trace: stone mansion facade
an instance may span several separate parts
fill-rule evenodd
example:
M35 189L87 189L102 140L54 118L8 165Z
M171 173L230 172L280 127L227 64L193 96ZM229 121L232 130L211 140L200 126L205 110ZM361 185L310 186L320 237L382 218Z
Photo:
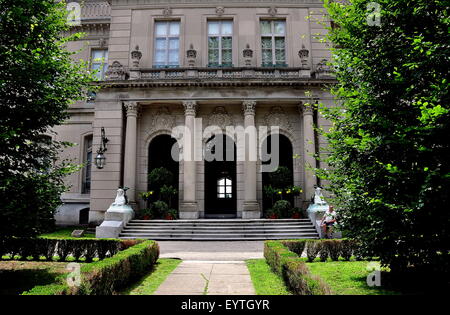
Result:
M146 207L139 194L148 190L148 173L156 167L167 167L178 177L178 209L181 220L214 217L259 218L263 216L265 205L263 190L268 175L261 171L262 160L208 161L204 160L178 161L171 160L171 150L176 146L184 153L195 148L185 139L178 139L171 133L175 126L195 127L201 117L201 130L195 129L195 135L199 137L201 150L208 150L208 144L215 136L207 128L215 125L221 130L228 146L235 146L238 156L246 149L235 145L235 136L227 133L227 127L278 126L281 164L292 172L292 184L303 188L302 194L294 200L295 206L306 208L314 193L314 186L320 184L309 167L324 167L313 156L321 151L326 141L314 130L314 124L324 129L330 126L311 105L318 102L331 107L334 100L325 88L335 80L327 64L331 57L329 46L323 39L326 31L321 0L165 0L86 0L81 3L81 21L71 28L87 34L82 40L70 43L69 49L78 51L76 58L89 61L92 68L98 70L100 89L89 96L85 102L78 102L69 108L70 118L63 125L55 127L57 139L76 143L62 154L85 167L66 179L71 189L62 196L64 203L56 215L58 224L102 223L105 212L114 200L118 187L128 187L127 198L135 209ZM93 163L102 142L102 129L106 138L105 166L100 169ZM258 136L257 147L261 148L272 135L270 130Z

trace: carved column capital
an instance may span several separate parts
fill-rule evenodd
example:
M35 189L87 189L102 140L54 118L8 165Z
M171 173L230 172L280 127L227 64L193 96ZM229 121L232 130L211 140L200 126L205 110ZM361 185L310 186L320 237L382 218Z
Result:
M124 105L126 112L127 117L131 116L135 116L137 117L139 109L139 104L136 102L124 102Z
M183 101L183 105L185 113L185 116L196 116L197 108L197 102L195 101L190 100L188 101Z
M304 116L309 115L313 115L314 113L314 107L312 99L311 101L307 103L301 102L299 103L298 108L300 113Z
M244 115L255 115L256 107L257 102L253 100L245 100L247 101L243 101L243 107Z

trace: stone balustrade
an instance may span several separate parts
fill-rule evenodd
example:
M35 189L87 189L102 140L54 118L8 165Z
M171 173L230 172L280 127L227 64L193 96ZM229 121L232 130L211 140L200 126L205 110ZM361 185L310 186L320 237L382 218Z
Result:
M96 2L87 2L81 5L81 20L104 19L110 19L111 15L111 8L108 2L104 1L100 1Z
M311 70L303 68L250 68L247 67L243 68L155 68L139 69L140 75L134 77L143 80L181 80L183 79L190 80L201 79L199 80L212 79L297 79L301 78L306 79L311 78Z

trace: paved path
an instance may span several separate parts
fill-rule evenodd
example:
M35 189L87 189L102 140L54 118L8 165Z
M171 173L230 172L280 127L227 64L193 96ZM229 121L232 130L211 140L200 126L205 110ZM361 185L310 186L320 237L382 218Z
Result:
M160 258L177 258L185 260L219 261L243 261L249 259L256 259L263 258L263 253L264 241L203 241L199 242L191 241L158 241L161 251Z
M225 262L209 261L183 261L168 277L155 292L155 295L256 295L247 267L243 261L229 261Z

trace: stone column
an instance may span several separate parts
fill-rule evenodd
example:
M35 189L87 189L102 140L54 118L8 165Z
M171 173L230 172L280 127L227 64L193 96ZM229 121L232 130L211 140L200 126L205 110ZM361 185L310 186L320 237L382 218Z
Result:
M314 193L315 188L314 187L317 183L316 178L314 172L310 169L316 167L316 161L315 157L316 151L315 142L314 123L313 116L314 112L311 100L311 104L305 105L302 102L299 106L299 110L303 116L303 133L304 143L305 165L305 178L304 187L306 202L309 202Z
M127 121L126 130L125 144L124 165L124 186L130 188L127 192L128 201L132 205L136 203L136 194L135 190L136 184L136 167L137 145L137 117L139 106L136 102L125 102L124 106L126 110Z
M199 217L197 201L196 200L196 174L195 147L195 120L197 108L197 104L196 101L184 101L183 105L185 113L185 131L183 137L183 161L184 165L183 188L183 200L180 206L180 219L196 219Z
M243 101L244 121L244 127L246 131L245 146L244 179L245 178L244 184L245 196L243 207L242 218L245 219L259 219L261 216L260 207L257 198L257 139L255 124L255 115L256 101Z

